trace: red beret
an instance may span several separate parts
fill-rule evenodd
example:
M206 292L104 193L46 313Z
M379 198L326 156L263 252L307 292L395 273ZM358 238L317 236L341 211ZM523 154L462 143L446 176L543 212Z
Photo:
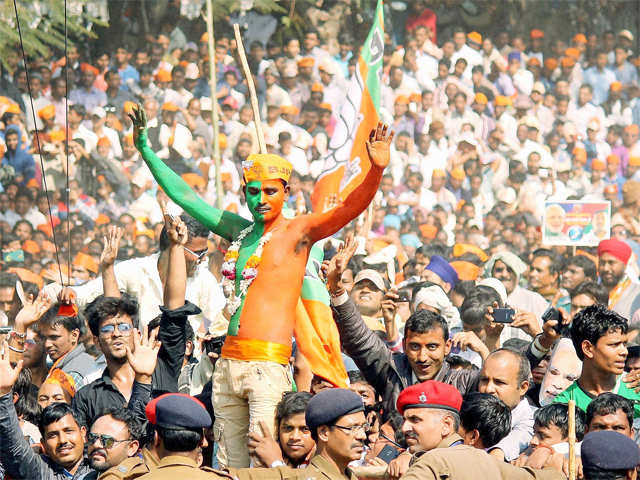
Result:
M617 239L610 239L606 240L602 240L599 244L597 249L597 253L598 257L605 253L609 253L625 264L628 262L632 252L631 247L627 243Z
M186 394L178 393L165 393L153 399L146 404L145 410L145 414L148 420L152 425L156 425L158 420L157 415L157 405L159 401L168 397L177 396L181 396L193 401L196 404L206 410L206 407L196 398Z
M462 402L462 396L458 390L451 385L433 380L428 381L411 386L403 390L398 397L396 405L397 410L403 415L405 408L431 408L444 409L459 412Z

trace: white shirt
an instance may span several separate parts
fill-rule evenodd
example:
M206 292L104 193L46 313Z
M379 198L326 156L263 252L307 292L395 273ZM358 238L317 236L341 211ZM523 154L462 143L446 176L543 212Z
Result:
M137 299L139 304L139 316L141 325L146 325L160 314L159 306L163 304L163 289L157 266L159 254L157 253L146 257L130 259L116 264L114 268L119 288ZM228 323L221 314L226 301L221 288L214 276L207 268L207 263L203 262L198 267L194 275L187 278L185 299L198 306L202 310L201 314L190 316L189 320L194 330L198 331L201 322L205 321L205 326L209 332L215 335L222 335L226 333ZM77 295L78 306L82 308L104 292L101 277L74 288ZM44 287L51 298L57 298L57 294L61 287L56 284L51 284Z

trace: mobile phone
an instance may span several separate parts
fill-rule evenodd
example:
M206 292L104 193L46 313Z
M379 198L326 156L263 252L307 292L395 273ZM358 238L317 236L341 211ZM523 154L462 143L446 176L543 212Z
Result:
M8 327L9 326L5 327L0 327L0 335L5 335L9 334L12 330L12 327Z
M398 298L397 302L410 302L410 296L409 292L405 291L400 291L398 294Z
M515 310L511 308L495 308L493 311L493 321L497 323L512 323L514 314L515 314Z
M204 345L206 353L214 353L220 355L222 347L226 338L226 335L216 337L204 342Z
M380 458L388 464L392 460L399 456L399 450L394 447L390 445L385 445L376 457Z
M547 309L542 315L542 318L544 322L555 320L557 321L557 324L553 327L555 331L561 335L563 326L561 323L561 316L559 310L550 305Z
M4 262L24 262L24 251L21 249L2 253L2 257Z

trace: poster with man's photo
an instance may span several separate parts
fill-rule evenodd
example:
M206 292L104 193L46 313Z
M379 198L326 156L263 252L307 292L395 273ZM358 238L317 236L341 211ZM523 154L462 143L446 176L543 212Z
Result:
M542 244L547 245L592 246L597 246L601 240L609 239L610 235L611 211L610 201L595 202L581 201L547 201L545 204L542 231L543 235Z

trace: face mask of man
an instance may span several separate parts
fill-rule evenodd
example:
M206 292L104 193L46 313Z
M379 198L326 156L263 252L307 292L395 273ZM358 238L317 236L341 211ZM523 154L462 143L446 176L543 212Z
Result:
M574 381L578 379L581 373L582 363L578 358L571 340L562 337L554 349L546 372L541 385L539 396L539 403L543 406L550 404L556 396L570 386Z

